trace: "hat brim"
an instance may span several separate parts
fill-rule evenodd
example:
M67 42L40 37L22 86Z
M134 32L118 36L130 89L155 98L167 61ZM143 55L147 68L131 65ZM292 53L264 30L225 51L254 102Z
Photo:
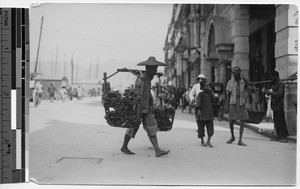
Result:
M154 60L148 60L141 62L136 65L140 66L166 66L166 64L165 63Z

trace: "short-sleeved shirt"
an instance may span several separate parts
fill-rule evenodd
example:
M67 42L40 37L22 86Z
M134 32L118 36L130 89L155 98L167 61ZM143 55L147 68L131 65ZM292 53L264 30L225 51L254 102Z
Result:
M244 80L242 78L238 83L233 77L232 79L228 81L226 90L231 93L230 100L230 104L235 104L237 103L237 99L239 99L239 102L241 106L245 104L246 104L247 94L246 88L246 84Z

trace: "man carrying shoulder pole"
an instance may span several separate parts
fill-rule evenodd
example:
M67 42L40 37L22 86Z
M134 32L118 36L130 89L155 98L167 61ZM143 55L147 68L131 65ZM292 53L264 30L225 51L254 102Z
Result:
M166 155L170 152L161 150L158 144L157 136L156 136L158 129L158 125L156 120L152 112L153 108L153 99L151 95L151 81L156 73L158 66L165 66L165 64L156 60L155 57L149 57L149 59L145 61L138 64L138 66L146 66L146 71L141 74L141 78L137 78L135 85L135 87L141 91L142 116L141 116L144 129L145 129L152 144L154 148L156 157L160 157L161 156ZM122 144L121 151L124 153L130 155L135 154L128 149L128 144L132 137L134 138L139 128L138 124L137 127L132 128L128 128L124 137L123 146Z
M227 101L229 109L229 123L231 135L231 137L227 142L227 144L231 144L235 140L234 131L234 125L235 121L239 119L240 121L240 125L239 136L238 145L242 146L246 146L246 145L242 140L244 128L244 121L249 119L249 117L246 106L247 98L247 92L251 91L251 87L248 84L241 76L241 68L237 66L235 67L234 67L232 71L233 77L232 79L228 81L226 89L227 91L228 96Z

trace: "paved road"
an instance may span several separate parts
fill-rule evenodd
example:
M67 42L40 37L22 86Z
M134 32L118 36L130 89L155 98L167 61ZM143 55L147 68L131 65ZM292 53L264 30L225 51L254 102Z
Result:
M215 133L212 139L213 148L201 147L196 131L196 125L193 114L177 112L172 131L166 132L158 132L158 138L160 147L165 150L171 150L170 154L164 157L156 158L150 142L144 130L140 129L135 139L131 141L129 148L137 154L129 156L120 152L125 130L121 128L115 128L107 125L104 116L104 111L99 98L87 98L80 101L74 100L63 103L59 102L51 103L45 100L38 108L30 107L30 163L29 167L31 181L43 184L89 184L112 185L230 185L293 185L296 181L296 144L291 142L287 143L272 142L266 137L246 129L244 135L244 141L247 145L246 147L238 146L236 142L230 145L226 143L230 135L227 121L215 121ZM236 137L238 137L238 127L236 127Z

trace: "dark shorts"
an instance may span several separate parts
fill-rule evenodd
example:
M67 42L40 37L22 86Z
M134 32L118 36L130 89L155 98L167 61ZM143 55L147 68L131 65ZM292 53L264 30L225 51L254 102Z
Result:
M248 120L249 118L248 111L247 113L246 105L244 105L240 106L238 102L237 104L230 104L229 116L229 120L235 120L239 119L241 121Z
M198 138L203 138L205 135L205 125L206 127L207 133L210 138L214 133L214 125L212 120L205 120L203 121L197 121L198 129Z
M157 130L158 132L158 127L157 122L152 112L150 112L146 114L142 114L142 119L143 127L146 131L149 137L154 136L156 136ZM132 138L134 138L139 128L139 126L135 128L129 128L126 130L126 134Z

